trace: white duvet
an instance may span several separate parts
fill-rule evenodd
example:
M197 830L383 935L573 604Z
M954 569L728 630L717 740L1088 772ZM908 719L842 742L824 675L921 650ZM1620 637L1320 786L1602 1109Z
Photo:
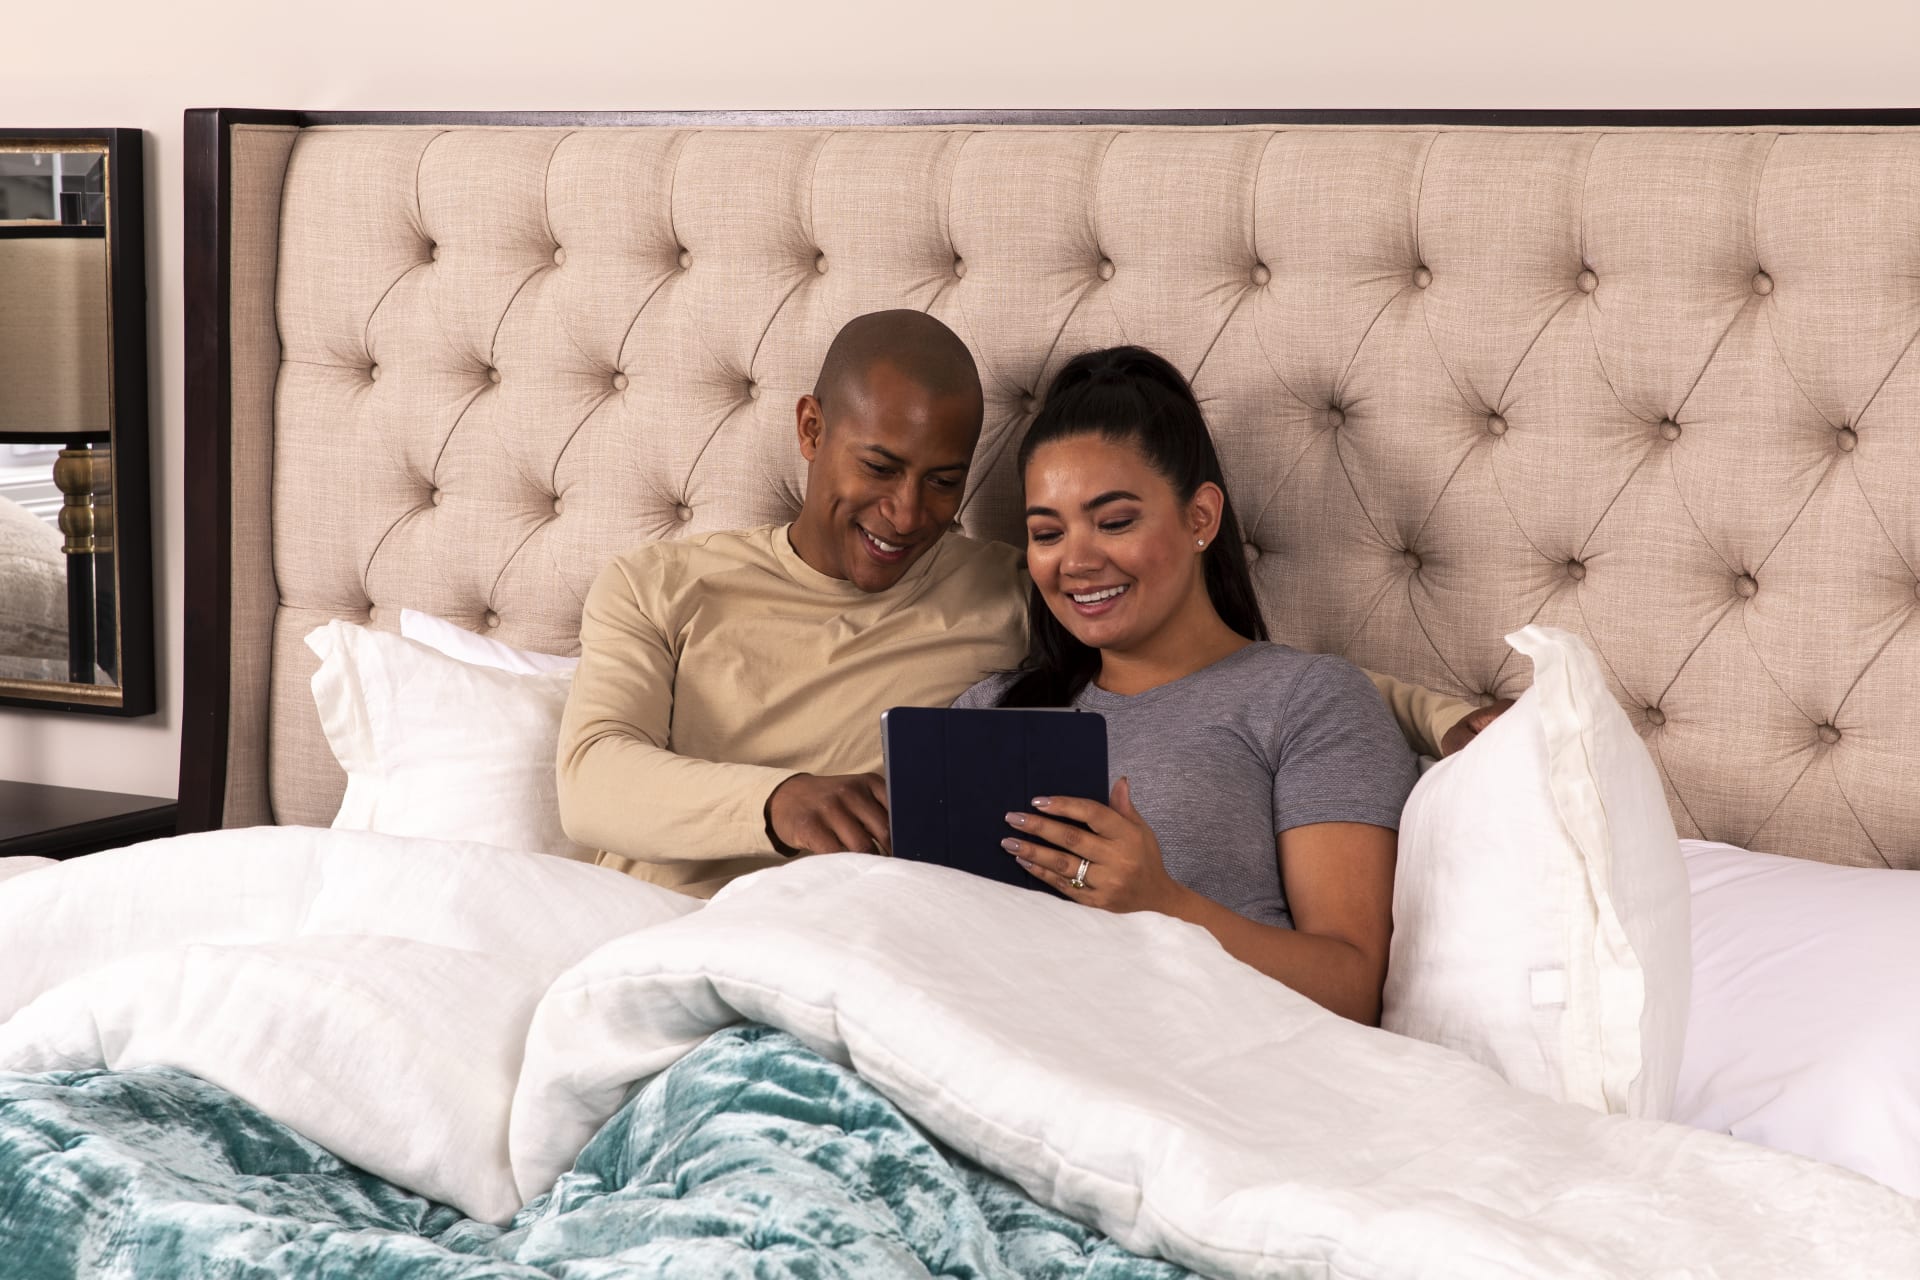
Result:
M184 837L50 867L0 867L0 1070L172 1064L201 1073L370 1171L495 1222L547 1187L635 1086L720 1027L745 1018L775 1024L865 1075L940 1139L1134 1250L1230 1276L1920 1276L1920 1204L1853 1173L1679 1126L1612 1118L1519 1092L1459 1054L1342 1021L1227 957L1202 930L1158 916L1117 917L939 869L851 855L809 859L740 881L706 906L585 864L472 846L288 827Z

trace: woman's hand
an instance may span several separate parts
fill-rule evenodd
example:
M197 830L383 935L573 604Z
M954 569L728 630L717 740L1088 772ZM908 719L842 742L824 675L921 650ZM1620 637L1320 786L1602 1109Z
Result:
M1072 797L1039 797L1033 802L1040 813L1009 813L1006 819L1021 835L1002 841L1003 847L1029 872L1078 902L1116 912L1151 910L1172 914L1187 891L1166 872L1156 835L1131 804L1129 781L1123 777L1114 785L1110 805ZM1082 822L1090 831L1068 824ZM1074 887L1077 874L1083 887Z

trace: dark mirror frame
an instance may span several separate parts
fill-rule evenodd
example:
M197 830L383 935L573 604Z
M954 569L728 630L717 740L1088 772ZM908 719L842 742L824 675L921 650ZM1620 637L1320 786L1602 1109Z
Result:
M107 200L105 218L109 268L111 487L113 510L114 590L119 629L118 686L102 686L56 682L0 681L0 706L130 717L153 714L156 704L154 665L153 558L150 517L149 420L143 131L129 128L0 129L0 143L59 151L82 145L106 148Z

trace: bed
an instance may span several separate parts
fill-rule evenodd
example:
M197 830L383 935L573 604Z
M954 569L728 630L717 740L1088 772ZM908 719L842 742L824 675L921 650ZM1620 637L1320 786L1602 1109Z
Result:
M1521 694L1532 672L1502 637L1538 625L1580 636L1649 752L1679 836L1851 867L1920 868L1920 694L1919 326L1920 134L1904 115L1557 116L1229 113L379 115L224 110L188 113L188 606L180 810L184 839L145 851L183 904L328 873L369 893L380 849L320 850L346 784L314 709L309 632L336 620L391 632L418 609L526 651L572 653L584 592L608 554L637 542L790 519L804 483L790 418L838 324L885 306L928 309L970 343L986 384L986 424L961 525L976 538L1020 539L1014 448L1052 372L1079 350L1128 341L1157 348L1190 376L1215 430L1274 637L1478 701ZM944 1148L988 1215L1050 1214L1032 1274L1151 1274L1162 1265L1232 1275L1909 1273L1920 1263L1920 1206L1882 1186L1715 1136L1511 1098L1410 1041L1325 1026L1289 1004L1271 1018L1354 1072L1347 1104L1438 1110L1474 1133L1427 1134L1364 1173L1332 1163L1263 1183L1256 1142L1207 1146L1206 1125L1129 1128L1151 1080L1126 1081L1107 1112L1052 1115L1059 1066L1104 1038L1122 1058L1114 1014L1042 981L1002 1023L971 1021L939 961L942 915L895 919L876 877L826 860L693 913L632 899L654 927L449 972L436 1009L499 1004L515 1061L471 1094L509 1151L500 1188L423 1175L378 1137L396 1112L327 1098L233 1091L365 1168L411 1168L417 1205L378 1180L337 1222L461 1244L496 1208L551 1193L507 1234L559 1231L556 1205L595 1171L609 1115L641 1128L691 1053L752 1079L835 1066L896 1102ZM281 932L207 906L193 927L142 935L192 952L174 967L122 960L63 1008L107 1027L193 966L276 1007L303 999L301 963L236 968L220 944L306 945L313 913ZM219 1056L186 1016L141 1030L172 1074L139 1085L169 1098L221 1081ZM1146 927L1081 939L1089 955L1164 954L1135 995L1178 1003L1196 941ZM464 895L461 909L384 888L417 914L408 946L466 947L493 907ZM888 982L842 989L848 957L805 927L820 919L901 959ZM1531 1135L1586 1162L1522 1195L1499 1189ZM986 1055L1033 1096L986 1104L960 1084L963 1055ZM450 1064L478 1032L460 1017L393 1052ZM647 1274L752 1274L759 1261L673 1253ZM1161 1181L1144 1189L1113 1174L1122 1139L1153 1146ZM844 1274L909 1274L904 1257L848 1246ZM57 1079L58 1088L130 1089L111 1072ZM1016 957L1048 926L993 935ZM92 874L96 884L137 873L129 855ZM403 948L355 972L405 972ZM357 1036L412 1036L369 1015ZM1463 1167L1487 1174L1485 1194L1459 1189Z

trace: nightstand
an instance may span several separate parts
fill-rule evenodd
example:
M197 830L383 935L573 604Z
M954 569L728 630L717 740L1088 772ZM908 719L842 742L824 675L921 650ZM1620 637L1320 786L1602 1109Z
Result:
M31 855L63 859L175 834L176 801L160 798L0 780L0 856Z

